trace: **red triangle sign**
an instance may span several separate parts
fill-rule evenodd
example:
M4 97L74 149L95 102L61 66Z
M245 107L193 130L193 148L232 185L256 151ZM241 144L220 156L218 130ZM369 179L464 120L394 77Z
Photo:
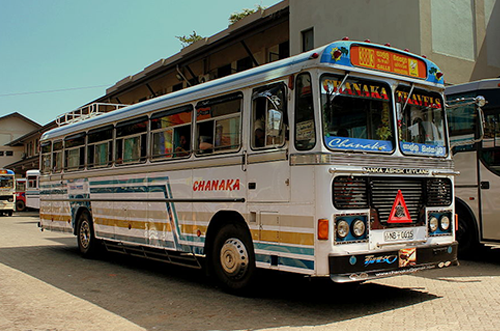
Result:
M402 193L399 189L395 200L389 217L387 222L390 223L410 223L412 222L409 211L408 210Z

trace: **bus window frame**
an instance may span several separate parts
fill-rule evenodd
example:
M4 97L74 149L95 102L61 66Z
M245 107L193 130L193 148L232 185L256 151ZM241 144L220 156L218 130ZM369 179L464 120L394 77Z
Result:
M172 109L165 110L165 109L152 113L150 117L150 131L149 136L150 146L148 155L151 162L167 161L175 159L183 159L188 158L192 155L193 149L192 139L193 129L193 119L194 107L190 104L179 107L176 107ZM171 131L172 150L170 153L160 154L154 154L155 140L154 135ZM170 126L153 129L153 120L183 113L189 113L190 121L185 123L177 124ZM183 152L176 151L179 142L176 138L176 132L186 130L186 127L189 131L187 135L189 149ZM179 139L182 134L183 133L179 133Z
M281 81L263 85L252 88L251 113L251 123L250 146L253 151L258 151L282 148L285 146L287 140L286 137L286 127L288 107L288 90L286 84ZM281 113L281 123L278 136L280 139L280 143L268 143L270 137L271 142L273 137L268 134L267 128L269 121L269 115L272 110L277 111ZM278 89L282 92L281 109L275 109L268 104L274 105L268 97L264 96L265 92L270 91L275 89ZM262 123L262 115L257 119L257 101L262 99L265 99L264 116L264 123ZM262 130L264 134L263 145L261 146L257 146L257 135L256 133L257 129ZM258 125L263 127L257 127Z
M324 146L331 152L343 152L364 153L382 155L393 155L396 153L398 141L397 136L397 129L394 125L396 114L394 110L395 101L394 90L389 82L381 79L383 77L368 77L348 74L348 76L333 72L322 72L317 81L320 89L319 94L319 99L320 109L319 113L321 117L321 140ZM323 86L326 77L334 78L340 83L338 87L345 90L347 83L351 84L355 81L365 84L375 84L380 87L385 87L388 100L382 98L378 99L369 97L364 100L384 102L388 105L388 113L389 117L385 126L389 128L391 133L388 140L365 138L350 137L356 140L355 144L366 144L371 143L375 145L380 142L391 145L391 149L385 150L375 149L336 148L330 147L326 139L328 137L336 137L340 139L349 137L335 135L327 136L325 113L323 99ZM346 93L332 92L330 102L338 98L346 98L363 100L364 98ZM369 113L365 114L365 129L367 133L371 130L375 135L377 130L376 126L368 128L368 124L374 124L367 121L372 120L374 116L370 108ZM341 127L337 129L337 135L341 128Z
M197 103L194 110L194 116L195 138L193 142L193 147L196 157L204 157L210 155L215 155L237 153L242 149L243 137L242 131L243 121L244 96L241 91L238 91L227 94L202 100ZM238 145L220 145L217 148L217 123L228 120L236 119L238 117L238 131ZM216 116L212 116L211 108L209 118L203 118L199 121L198 117L203 117L203 113L200 116L199 111L209 106L217 105L232 101L239 100L239 106L237 110L232 112ZM200 135L200 127L210 123L212 123L211 128L211 142L204 140L203 142L210 143L212 147L205 150L200 148L201 140L205 135ZM223 137L220 137L220 142L222 142ZM237 146L234 148L230 147Z
M85 166L85 159L86 135L83 131L82 133L78 133L64 138L63 171L75 171L83 169ZM76 151L78 153L77 158L78 156L78 165L72 166L69 165L70 158L69 154ZM80 138L83 138L83 142L78 145L71 146L70 143L71 141L75 141Z
M87 169L102 168L108 167L112 166L113 162L113 156L114 134L114 129L113 125L105 125L107 126L100 127L87 131L86 152L86 163ZM96 162L96 147L99 146L104 145L107 144L108 151L107 152L107 162L102 164ZM94 141L90 142L91 138L95 135L109 131L111 137L107 139L99 140ZM92 153L92 164L90 161L90 156Z
M148 156L149 115L143 115L136 118L129 119L119 122L115 126L114 145L115 161L115 165L119 166L135 164L147 162ZM126 141L138 138L138 147L134 148L134 150L138 148L138 157L136 158L125 160L124 155L126 148ZM142 124L146 124L144 130L139 132L140 125L136 133L135 131L127 135L119 135L118 129L133 127L133 126Z

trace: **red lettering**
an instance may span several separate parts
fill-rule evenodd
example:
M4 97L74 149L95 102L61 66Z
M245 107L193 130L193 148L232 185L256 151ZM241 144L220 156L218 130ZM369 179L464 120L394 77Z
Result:
M225 180L221 180L221 181L219 185L218 190L225 190L226 183Z
M238 179L237 178L233 187L233 190L240 190L240 180Z

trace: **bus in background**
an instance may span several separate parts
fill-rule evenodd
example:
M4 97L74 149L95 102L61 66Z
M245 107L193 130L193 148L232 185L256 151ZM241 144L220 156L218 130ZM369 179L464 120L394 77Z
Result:
M500 245L500 103L500 79L486 79L447 87L446 92L448 103L454 107L465 102L468 106L460 107L449 112L449 120L451 140L459 143L461 139L477 135L479 131L484 130L483 140L472 144L467 144L455 147L454 154L455 167L460 173L455 182L456 206L458 217L458 226L457 237L460 253L466 255L472 255L479 244ZM474 111L475 104L466 101L482 97L487 101L482 108L485 118L470 114ZM462 128L465 122L469 130ZM474 126L474 130L469 129Z
M0 169L0 215L5 215L12 216L15 209L15 174L12 170L4 169Z
M425 58L387 46L343 40L311 51L178 91L76 123L68 124L44 133L41 139L40 228L75 233L80 252L85 256L96 255L102 243L108 250L199 267L203 264L225 290L236 292L248 288L254 278L256 267L328 278L336 282L355 282L457 265L453 186L456 173L453 169L444 104L443 75L435 64Z
M36 209L36 210L40 209L40 201L39 182L40 170L27 170L26 173L27 186L26 189L26 206L31 209Z
M26 179L24 178L16 178L16 211L21 212L25 210L26 206Z

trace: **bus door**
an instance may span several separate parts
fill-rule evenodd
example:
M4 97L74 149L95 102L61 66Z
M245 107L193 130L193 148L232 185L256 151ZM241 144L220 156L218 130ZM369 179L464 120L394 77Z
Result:
M247 157L247 196L248 202L288 202L290 198L290 170L288 158L288 148L285 136L286 98L286 87L282 84L275 84L258 88L253 91L252 104L250 146Z
M255 240L278 244L283 244L281 232L284 225L277 205L290 201L290 170L288 156L288 148L285 136L285 127L286 101L285 86L281 84L274 84L253 90L251 119L250 146L246 160L247 196L248 206L251 217L251 222L256 222L258 229L253 235ZM278 253L268 261L271 265L278 266Z
M486 240L498 240L500 237L500 220L498 216L497 210L500 205L500 194L497 193L500 188L500 109L489 110L484 109L485 115L485 126L484 137L479 154L480 158L479 175L479 185L482 214L482 232L481 237Z

